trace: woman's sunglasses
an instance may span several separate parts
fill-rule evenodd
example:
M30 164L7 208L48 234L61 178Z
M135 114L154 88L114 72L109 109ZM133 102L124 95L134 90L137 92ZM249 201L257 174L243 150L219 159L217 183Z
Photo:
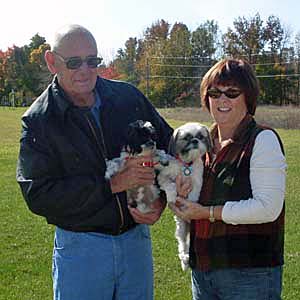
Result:
M63 61L68 69L74 70L80 68L83 63L86 62L89 68L97 68L100 64L102 60L102 58L95 56L87 56L86 58L82 59L82 58L78 56L75 57L65 58L59 54L57 52L53 51L56 55L58 57Z
M242 94L242 91L238 89L232 88L227 89L229 90L223 91L222 91L216 88L212 88L207 90L207 95L212 98L217 99L219 99L223 93L227 98L232 99L236 98Z

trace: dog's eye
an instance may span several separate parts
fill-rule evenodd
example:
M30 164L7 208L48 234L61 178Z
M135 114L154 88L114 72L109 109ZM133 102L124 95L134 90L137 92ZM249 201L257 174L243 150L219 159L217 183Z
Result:
M191 140L193 137L192 135L188 133L188 134L185 135L183 139L187 141Z
M196 138L200 139L198 140L203 140L204 138L204 136L203 135L199 133L199 134L196 135Z

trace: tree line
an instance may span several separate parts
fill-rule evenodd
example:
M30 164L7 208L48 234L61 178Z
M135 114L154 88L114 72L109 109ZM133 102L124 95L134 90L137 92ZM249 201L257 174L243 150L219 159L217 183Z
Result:
M261 92L259 100L261 104L268 104L283 105L287 104L300 105L300 31L294 35L291 29L283 25L278 17L271 15L264 22L258 13L251 17L238 17L233 22L233 26L228 28L223 34L215 20L206 20L192 31L183 23L177 22L172 25L164 20L158 20L146 29L141 38L131 37L125 42L124 47L119 49L114 59L110 63L99 66L99 75L110 79L125 80L135 85L144 92L156 107L170 107L178 105L188 106L199 105L199 87L201 79L205 73L215 62L224 57L240 57L249 61L255 70L260 82ZM45 87L51 79L47 70L43 57L45 51L50 48L43 37L36 34L31 40L31 44L21 47L13 47L4 52L0 51L0 97L7 99L11 98L13 92L17 99L29 98L34 99Z
M45 38L36 34L31 39L30 44L22 47L13 46L4 51L0 51L0 96L1 104L11 104L13 99L15 105L23 105L30 104L43 90L51 80L51 76L48 71L44 58L44 54L47 49L50 49L50 45L46 43Z

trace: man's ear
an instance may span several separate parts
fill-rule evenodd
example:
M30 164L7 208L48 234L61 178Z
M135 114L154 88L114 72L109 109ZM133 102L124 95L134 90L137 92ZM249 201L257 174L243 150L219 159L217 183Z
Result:
M52 75L53 73L53 75L57 73L57 70L55 66L55 60L54 53L49 50L48 49L45 53L44 57L48 68L51 73Z

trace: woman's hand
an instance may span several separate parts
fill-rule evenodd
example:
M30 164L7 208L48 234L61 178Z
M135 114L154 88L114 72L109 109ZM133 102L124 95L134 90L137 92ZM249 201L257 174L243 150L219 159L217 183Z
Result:
M184 178L180 173L176 178L176 185L177 195L183 198L187 198L192 189L192 183L191 178L186 176Z
M193 219L198 218L198 211L201 206L200 205L200 204L185 200L189 197L188 196L192 189L192 182L190 177L179 174L176 178L176 189L178 197L176 199L176 203L169 203L169 208L180 218L188 222Z
M177 197L176 199L176 203L169 203L169 207L174 213L177 216L185 221L189 222L193 219L208 219L209 217L209 208L203 206L198 203L195 203L187 200L181 197Z

